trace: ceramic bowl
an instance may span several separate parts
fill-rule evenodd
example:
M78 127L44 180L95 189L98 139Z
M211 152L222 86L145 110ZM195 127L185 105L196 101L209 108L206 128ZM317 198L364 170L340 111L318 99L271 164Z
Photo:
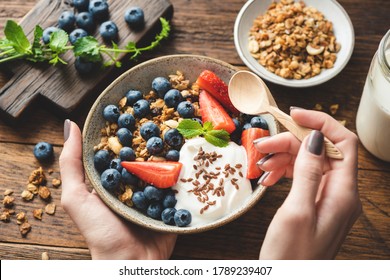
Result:
M299 80L285 79L269 71L259 63L256 59L252 57L248 49L249 33L255 19L260 15L264 14L273 0L249 0L241 9L236 19L234 29L234 40L236 49L240 57L247 67L264 79L273 83L291 87L308 87L318 85L327 81L336 76L347 64L353 52L355 39L353 25L347 13L344 9L337 1L333 0L320 1L316 0L305 0L304 3L308 6L314 7L324 15L326 19L332 22L336 41L341 44L341 48L337 55L337 59L332 69L325 69L318 75L312 78Z
M119 101L129 89L134 88L146 92L150 92L152 80L156 77L161 76L167 77L171 74L175 74L177 70L182 71L187 79L193 83L201 72L206 69L213 71L223 79L227 84L232 75L238 70L227 63L214 59L206 57L189 55L172 55L158 58L142 63L124 73L108 86L99 96L92 107L87 117L83 131L83 161L86 173L93 187L101 198L113 211L131 222L150 229L163 232L184 233L194 233L209 230L223 225L235 219L243 214L258 202L265 192L265 188L260 185L255 188L250 198L236 211L220 219L206 225L198 226L179 227L166 225L162 221L153 219L133 208L127 206L118 200L118 198L103 188L100 182L100 176L94 167L93 160L94 154L93 147L100 142L100 131L104 126L105 122L102 115L103 109L106 105L113 104L118 104ZM271 115L264 115L269 125L271 134L276 134L279 128Z

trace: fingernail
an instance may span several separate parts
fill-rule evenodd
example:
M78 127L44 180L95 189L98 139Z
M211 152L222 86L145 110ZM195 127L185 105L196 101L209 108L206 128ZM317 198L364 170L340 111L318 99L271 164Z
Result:
M324 136L320 131L314 130L310 133L310 134L307 148L310 153L317 155L321 155L323 148L324 140Z
M270 172L264 172L263 174L258 181L257 185L258 183L258 185L263 183L265 179L269 176Z
M257 144L262 142L270 138L272 136L264 136L266 137L259 138L254 140L253 143L253 144Z
M300 107L294 106L290 106L290 111L295 110L303 110L305 109Z
M64 122L64 142L66 142L69 137L70 133L71 121L68 119L67 118Z
M269 159L273 157L275 155L273 154L269 154L267 155L257 162L257 165L260 167Z

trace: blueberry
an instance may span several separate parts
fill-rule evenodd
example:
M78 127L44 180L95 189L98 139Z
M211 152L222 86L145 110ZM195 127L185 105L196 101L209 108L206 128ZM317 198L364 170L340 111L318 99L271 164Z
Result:
M41 162L46 162L52 160L54 156L54 152L53 147L52 145L46 142L40 142L36 144L34 148L33 153L37 160Z
M84 11L88 9L89 1L90 0L73 0L73 5L80 13L80 11Z
M125 169L123 168L121 173L122 177L121 178L123 183L134 186L137 186L139 181L138 177L133 174L129 172Z
M110 191L112 191L118 188L121 179L121 175L118 170L114 169L106 169L101 175L101 180L102 186L106 189Z
M178 209L174 215L174 220L176 225L180 227L182 227L186 226L190 224L192 219L191 213L187 210L183 209Z
M150 201L161 201L164 197L164 191L161 189L157 188L154 186L149 185L145 187L144 192L145 197Z
M88 33L84 30L80 28L78 28L74 30L69 34L69 39L71 44L74 45L76 41L80 38L88 36Z
M162 77L156 77L152 82L152 89L157 93L160 98L164 98L164 95L171 89L171 85L169 81L166 78Z
M122 173L123 168L121 164L121 160L119 159L112 159L109 165L110 170L111 169L115 169L119 172Z
M184 102L179 103L177 107L177 111L181 117L186 118L192 118L194 115L195 110L194 107L191 102L187 101L182 101Z
M148 206L147 211L147 215L152 218L157 220L161 219L161 214L163 210L163 206L158 202L153 202Z
M106 21L101 24L99 30L100 34L102 37L104 41L109 42L113 41L117 41L118 37L118 28L116 24L112 21Z
M94 156L94 165L98 172L102 172L109 167L110 163L110 155L108 151L106 150L100 150L96 152Z
M88 7L89 12L93 15L94 20L98 21L99 22L106 20L109 16L109 7L107 2L105 1L107 0L91 0L89 4L89 9Z
M50 42L50 38L51 34L57 31L58 31L60 30L56 27L52 27L54 26L50 27L49 27L44 30L43 33L42 39L45 44L49 44Z
M110 122L117 122L120 115L120 111L118 107L114 105L108 105L104 108L103 115L104 119Z
M123 167L122 172L122 182L128 185L137 186L139 181L138 177L133 174L129 172L125 169Z
M133 136L130 130L126 128L120 128L117 132L116 134L118 138L120 143L124 146L131 146L132 142Z
M147 141L146 146L147 150L151 155L155 155L160 153L162 152L164 147L163 142L163 140L159 137L152 137Z
M139 99L141 100L136 101L133 106L133 112L135 117L138 118L142 118L146 116L150 113L150 106L148 101L144 99Z
M75 61L75 67L78 73L81 75L87 76L92 74L96 72L100 67L101 66L99 62L92 62L85 59L81 57L77 57Z
M232 134L231 132L230 138L235 142L238 143L241 138L242 130L241 124L239 120L235 118L232 119L235 125L235 129Z
M134 161L136 157L135 153L133 149L129 147L124 147L120 150L119 155L119 157L121 161Z
M245 130L250 128L253 126L249 123L245 123L243 127L242 126L242 130Z
M170 128L164 135L164 141L170 146L174 148L180 147L183 143L184 140L182 135L180 133L176 128Z
M171 89L165 94L164 99L165 104L170 108L174 108L176 109L179 103L183 101L183 98L180 92L176 89Z
M172 161L179 161L180 156L180 152L176 150L169 150L166 154L165 158L167 159L165 160Z
M175 225L174 216L176 212L176 209L174 208L167 208L163 210L161 214L161 218L164 223L168 225Z
M134 193L132 197L132 201L136 208L140 209L141 210L146 210L148 207L149 203L144 195L145 194L141 191L138 191Z
M120 116L118 119L118 124L119 128L126 128L130 130L134 130L135 126L135 119L132 114L125 113L121 115Z
M143 139L147 141L148 140L152 137L159 137L160 133L160 129L159 128L156 124L151 121L150 121L143 124L142 125L140 129L140 133Z
M268 130L268 125L265 119L259 116L256 116L252 118L250 122L251 126L254 127L260 128L266 130Z
M143 27L145 22L144 17L144 13L142 9L138 7L133 7L126 10L124 18L125 18L125 20L129 26L130 27L137 30L142 28Z
M126 105L133 106L135 102L143 98L143 96L141 92L137 90L129 90L126 94L126 100L127 98Z
M95 29L95 25L94 23L92 14L88 12L82 12L76 15L76 25L80 28L85 30L89 32L91 32Z
M201 119L197 118L192 118L192 120L196 121L203 126L203 123Z
M164 208L172 208L176 205L177 201L177 200L174 193L172 192L173 193L168 193L163 199L162 203Z
M74 13L71 11L64 11L60 16L58 20L58 27L66 31L69 31L73 29L75 22L75 18L76 20Z

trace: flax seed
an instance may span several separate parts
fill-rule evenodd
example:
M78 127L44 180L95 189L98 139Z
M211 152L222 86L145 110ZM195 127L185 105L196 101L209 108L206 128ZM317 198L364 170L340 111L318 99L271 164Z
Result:
M238 173L240 177L243 177L243 174L240 170L239 173Z
M236 163L235 168L239 169L242 168L242 164L237 164Z

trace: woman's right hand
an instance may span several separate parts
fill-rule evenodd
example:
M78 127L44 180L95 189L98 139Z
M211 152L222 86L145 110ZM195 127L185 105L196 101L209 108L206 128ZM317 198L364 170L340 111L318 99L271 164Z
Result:
M347 129L334 119L325 113L297 108L292 108L291 113L292 118L300 125L314 130L301 144L291 133L287 132L276 135L256 143L256 147L261 153L272 154L258 164L265 172L261 179L263 185L270 186L274 184L283 176L293 179L292 187L285 201L275 215L269 227L262 246L260 254L260 259L330 259L334 258L352 226L361 213L361 203L359 197L357 185L357 151L358 139L356 135ZM340 160L327 158L324 153L323 143L324 135L338 147L344 153L344 159Z

